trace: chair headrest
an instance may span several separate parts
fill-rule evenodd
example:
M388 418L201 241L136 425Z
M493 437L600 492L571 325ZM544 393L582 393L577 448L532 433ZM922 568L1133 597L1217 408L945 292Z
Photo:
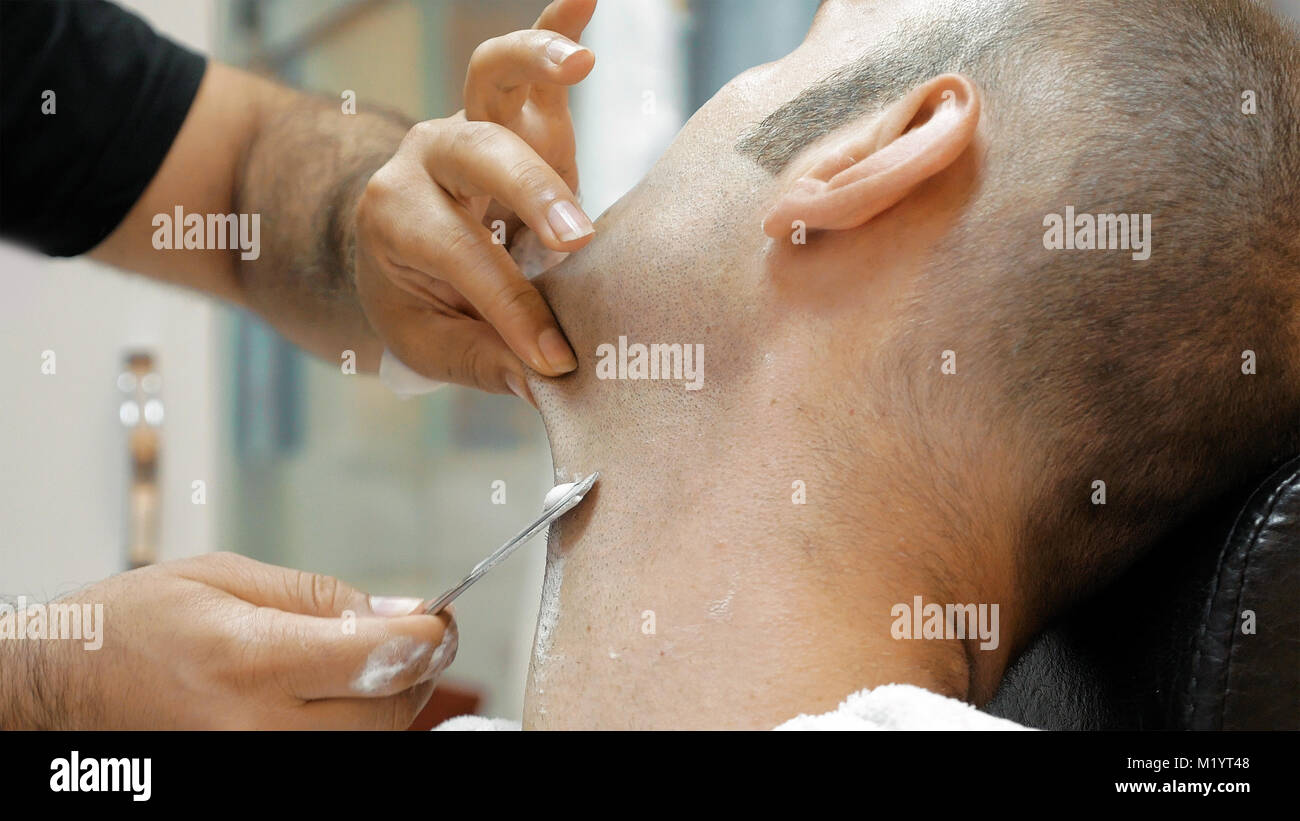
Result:
M985 708L989 713L1045 729L1300 729L1300 457L1281 465L1255 488L1220 500L1185 525L1107 588L1070 611L1032 643L1009 670L993 700Z

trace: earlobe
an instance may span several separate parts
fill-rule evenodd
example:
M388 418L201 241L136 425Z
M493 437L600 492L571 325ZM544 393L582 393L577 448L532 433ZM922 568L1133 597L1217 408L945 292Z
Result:
M861 226L902 200L914 188L948 168L971 145L979 122L980 102L978 89L967 77L947 73L931 79L884 110L853 123L844 134L829 138L824 144L814 145L792 173L774 208L764 220L764 231L773 238L787 236L796 220L810 230L847 230Z

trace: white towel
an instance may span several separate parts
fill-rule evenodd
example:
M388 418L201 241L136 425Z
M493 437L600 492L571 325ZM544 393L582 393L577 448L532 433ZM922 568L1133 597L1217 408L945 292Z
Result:
M490 718L468 715L450 718L432 729L436 731L518 731L522 729L519 722L508 719Z
M1024 730L1030 729L1014 722L987 714L962 701L943 696L913 685L893 684L859 691L846 698L835 711L817 715L800 715L778 726L776 730Z
M1026 730L1030 728L981 712L971 705L912 685L893 684L859 691L846 698L835 711L816 715L798 715L773 729L787 731L826 730ZM448 720L434 729L440 731L520 730L520 724L516 721L469 716L462 716Z

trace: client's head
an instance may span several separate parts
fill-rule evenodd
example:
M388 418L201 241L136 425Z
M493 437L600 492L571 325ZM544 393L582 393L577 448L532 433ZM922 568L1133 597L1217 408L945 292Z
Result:
M535 722L581 701L595 717L601 676L644 705L678 704L693 675L711 675L711 697L688 693L702 715L726 710L743 680L748 716L779 717L796 687L802 709L827 708L854 688L899 679L980 701L989 697L1009 659L1053 611L1110 576L1199 506L1296 452L1300 395L1296 306L1300 258L1300 52L1295 35L1247 0L1040 0L872 2L827 2L804 44L786 58L742 74L699 111L646 180L602 217L594 243L539 281L581 359L576 375L532 382L551 435L558 473L603 472L602 488L555 542L547 594L565 605L540 623L527 718ZM1000 603L1001 641L889 642L892 603Z

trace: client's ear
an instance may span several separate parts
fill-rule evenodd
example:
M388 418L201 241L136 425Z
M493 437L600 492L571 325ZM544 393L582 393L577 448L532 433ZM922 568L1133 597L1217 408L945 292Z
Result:
M843 230L859 227L903 199L910 190L946 169L967 149L975 134L980 114L980 94L968 77L946 73L927 81L881 112L863 118L848 127L845 133L812 147L789 172L787 185L764 223L764 232L774 238L787 236L796 219L812 230Z

